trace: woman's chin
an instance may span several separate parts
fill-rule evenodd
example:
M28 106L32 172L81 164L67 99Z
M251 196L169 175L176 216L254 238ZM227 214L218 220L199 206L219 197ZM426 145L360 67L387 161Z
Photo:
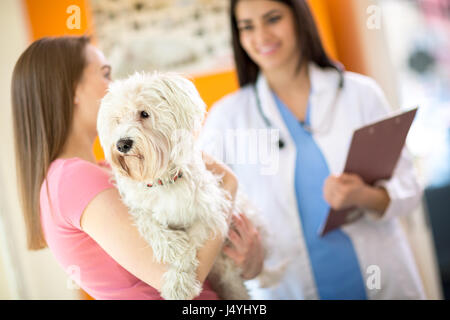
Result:
M267 73L267 72L271 72L279 70L283 64L279 61L265 61L265 62L260 64L262 70Z

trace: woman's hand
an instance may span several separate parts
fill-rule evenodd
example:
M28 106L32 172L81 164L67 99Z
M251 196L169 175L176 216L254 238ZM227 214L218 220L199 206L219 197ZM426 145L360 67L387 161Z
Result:
M233 260L236 264L236 265L242 269L242 277L247 280L255 278L261 271L263 267L264 255L264 251L261 240L260 235L258 231L247 217L243 214L239 214L237 215L233 215L232 220L232 227L230 228L228 236L231 242L231 245L226 245L223 250L225 254Z
M231 196L231 200L234 201L237 192L238 186L238 182L237 178L234 174L230 168L221 162L215 159L211 156L203 152L202 153L203 160L207 169L212 172L216 174L223 175L222 181L223 185L222 184L223 188L229 192Z
M345 173L338 176L330 175L325 181L323 191L325 199L331 207L336 210L339 210L358 205L360 201L358 201L361 196L362 191L365 186L364 182L358 175Z
M363 209L367 209L378 212L381 216L384 213L390 201L387 191L383 188L373 187L368 185L356 174L344 173L338 176L330 175L325 181L323 191L325 200L326 200L332 209L339 210L355 206Z

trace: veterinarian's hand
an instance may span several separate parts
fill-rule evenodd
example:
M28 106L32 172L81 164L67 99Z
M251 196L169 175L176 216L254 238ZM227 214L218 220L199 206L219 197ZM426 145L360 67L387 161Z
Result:
M323 189L324 198L333 209L340 210L354 206L362 208L372 209L370 203L366 200L372 200L371 192L374 188L366 184L357 174L344 173L338 176L330 175L325 181Z
M339 176L330 176L326 179L323 190L325 200L330 204L331 208L338 210L354 206L363 209L369 209L375 216L380 217L384 214L390 202L390 197L385 188L376 186L371 186L367 184L356 174L342 174Z
M223 175L222 181L223 185L223 188L229 192L231 196L233 201L234 201L238 187L238 182L237 178L232 171L228 166L202 151L203 160L207 169L212 172L219 175Z
M247 280L255 278L262 270L264 258L264 252L259 232L253 225L249 219L243 214L234 214L232 218L232 223L228 235L232 245L226 245L223 250L225 254L233 260L242 270L242 277Z
M358 175L353 174L344 173L338 176L330 175L325 181L323 191L325 199L331 207L336 210L340 210L354 206L361 207L363 195L366 187L368 187Z

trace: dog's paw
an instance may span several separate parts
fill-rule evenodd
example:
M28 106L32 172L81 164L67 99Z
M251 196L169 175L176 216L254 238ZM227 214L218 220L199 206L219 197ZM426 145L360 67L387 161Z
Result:
M166 262L171 263L180 259L189 253L190 244L189 243L189 238L186 232L181 230L162 229L157 236L152 242L152 246L156 259L160 262Z

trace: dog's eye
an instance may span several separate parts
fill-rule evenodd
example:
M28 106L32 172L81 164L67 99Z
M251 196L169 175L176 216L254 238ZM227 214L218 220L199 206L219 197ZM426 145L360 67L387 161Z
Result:
M148 118L149 116L147 112L145 111L141 111L140 115L142 119L143 118Z

